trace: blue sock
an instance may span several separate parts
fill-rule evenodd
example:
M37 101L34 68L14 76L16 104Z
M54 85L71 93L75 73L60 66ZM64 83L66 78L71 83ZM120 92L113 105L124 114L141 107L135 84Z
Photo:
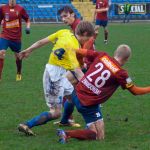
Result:
M42 125L48 122L49 121L53 120L53 118L51 116L50 112L42 112L41 114L33 118L25 123L29 128L31 128L35 126Z
M74 109L74 104L69 102L68 101L67 99L64 104L64 110L63 115L61 121L62 124L68 123L69 116L71 115Z

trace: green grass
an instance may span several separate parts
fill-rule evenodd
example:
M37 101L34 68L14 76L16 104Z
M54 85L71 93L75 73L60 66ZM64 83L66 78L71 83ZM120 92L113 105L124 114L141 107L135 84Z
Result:
M36 127L32 130L37 133L37 137L27 137L17 132L17 125L48 109L44 101L42 85L42 77L45 65L48 60L51 47L48 45L36 51L27 59L23 63L23 80L20 82L16 82L15 79L16 72L15 61L13 54L10 50L7 52L3 75L3 79L0 83L0 150L67 150L93 150L97 149L102 150L150 150L150 95L139 96L137 97L133 96L127 91L120 89L104 104L102 110L104 118L106 135L104 140L100 142L98 141L80 141L72 139L66 145L62 145L57 142L57 138L55 134L56 127L51 122L43 126ZM146 23L135 23L131 24L109 24L109 45L103 45L103 30L101 30L96 42L97 49L107 51L111 56L118 45L124 43L129 44L133 51L132 57L125 67L128 69L130 75L136 84L141 86L150 85L150 62L149 64L150 52L149 42L150 36L150 24ZM32 25L31 35L27 36L23 34L23 48L26 48L39 39L45 37L61 28L65 28L65 26L57 25ZM75 111L74 114L76 120L82 124L82 128L84 128L85 124L80 114ZM121 121L128 116L128 122ZM107 119L107 114L110 114L110 120Z

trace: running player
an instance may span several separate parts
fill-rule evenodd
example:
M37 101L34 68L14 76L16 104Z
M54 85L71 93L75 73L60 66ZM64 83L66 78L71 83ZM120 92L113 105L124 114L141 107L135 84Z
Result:
M0 81L2 77L2 73L4 62L5 54L8 47L14 52L16 59L17 73L16 77L16 81L20 81L22 77L21 75L22 65L22 59L21 61L18 57L18 54L21 50L21 41L22 23L22 19L24 19L26 23L26 34L29 34L30 32L30 22L29 17L24 8L16 3L16 0L9 0L9 4L1 6L0 9L0 24L2 24L2 31L0 35Z

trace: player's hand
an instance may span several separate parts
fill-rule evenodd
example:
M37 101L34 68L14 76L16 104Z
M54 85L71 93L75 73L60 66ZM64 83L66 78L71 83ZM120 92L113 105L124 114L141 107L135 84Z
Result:
M24 50L25 51L21 51L19 54L19 59L23 59L28 57L29 56L31 52Z
M64 56L65 50L62 48L55 50L54 53L60 61L61 60L63 59L63 54Z
M26 34L30 34L30 28L26 28L25 30Z

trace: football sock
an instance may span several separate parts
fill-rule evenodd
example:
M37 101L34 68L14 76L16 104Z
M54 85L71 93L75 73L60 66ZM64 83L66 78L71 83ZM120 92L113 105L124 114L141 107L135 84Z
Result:
M22 60L21 60L17 58L16 61L17 70L17 74L21 74L22 64Z
M108 40L108 31L106 30L104 30L104 34L105 40Z
M64 104L64 110L61 121L62 124L68 123L68 119L72 119L71 115L74 109L74 104L70 102L69 103L67 99Z
M96 133L93 131L88 129L85 129L81 130L69 130L65 131L65 132L67 136L67 138L76 138L82 140L96 140Z
M0 58L0 80L2 76L2 72L4 63L4 59Z
M49 121L53 120L53 118L51 116L50 112L42 112L41 114L33 118L25 123L29 128L33 128L32 127L45 124Z

